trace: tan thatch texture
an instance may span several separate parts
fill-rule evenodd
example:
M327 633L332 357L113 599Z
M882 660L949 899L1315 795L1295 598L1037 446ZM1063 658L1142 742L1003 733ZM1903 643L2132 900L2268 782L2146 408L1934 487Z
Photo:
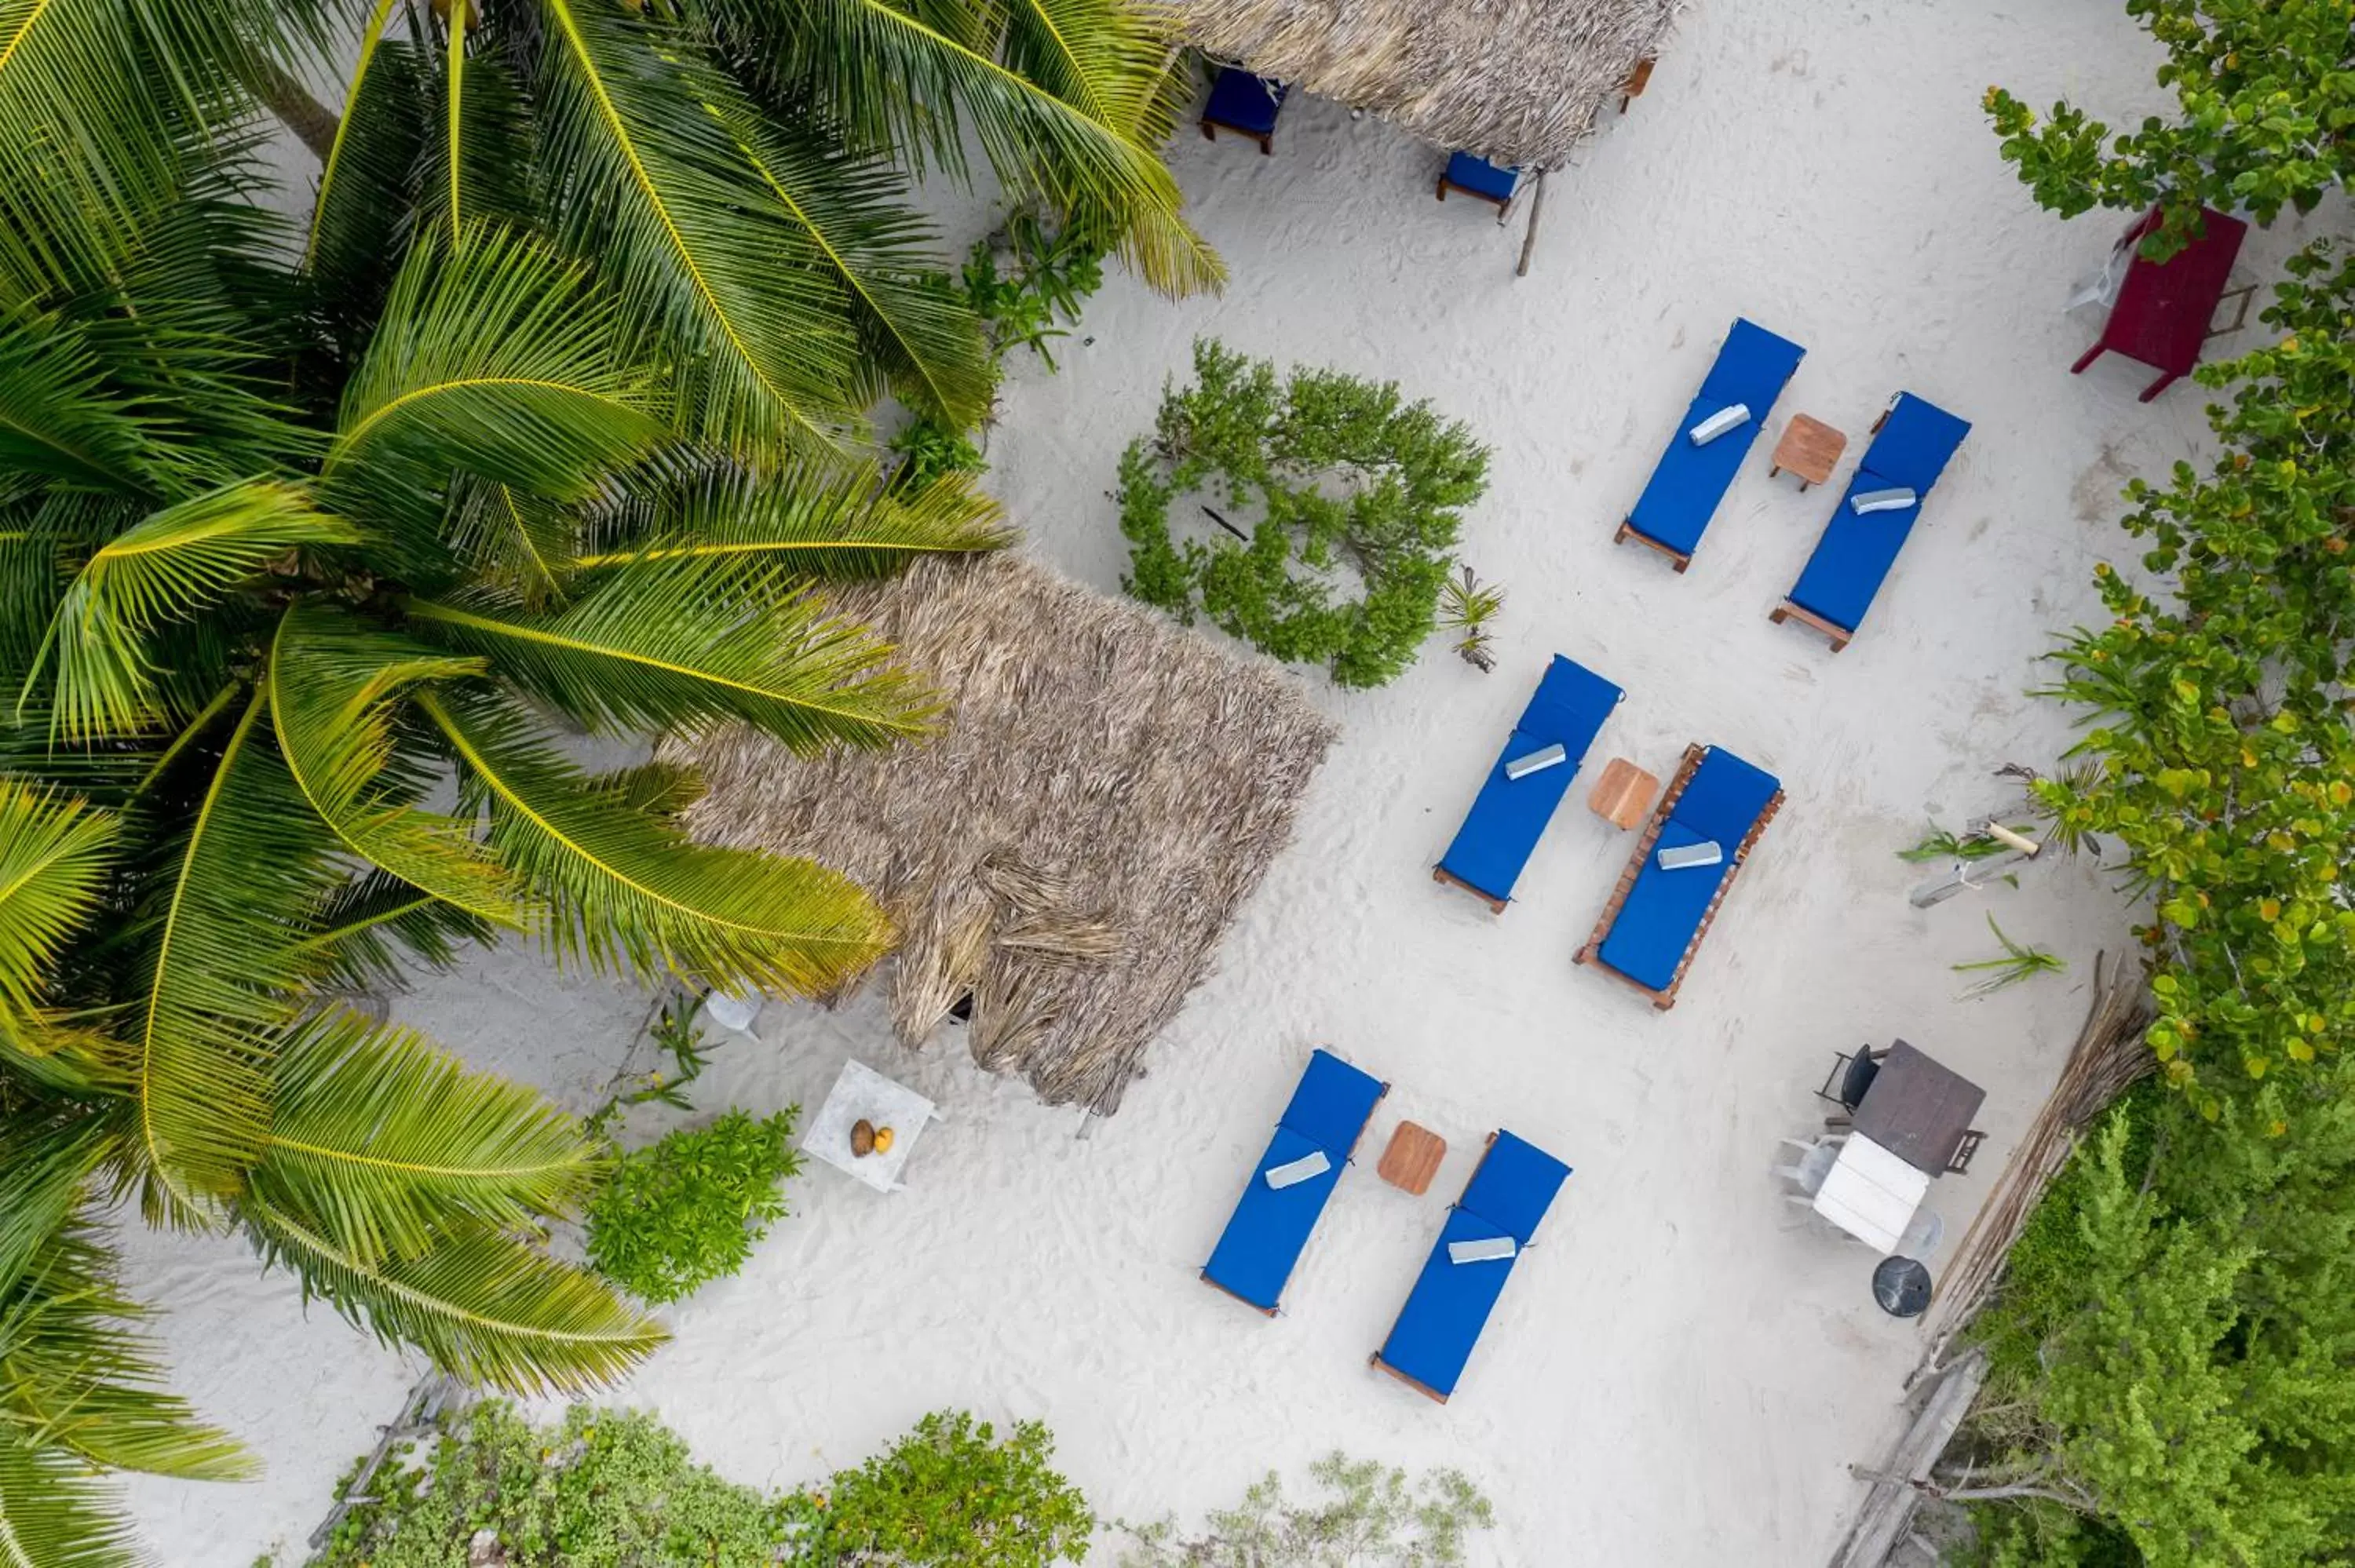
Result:
M838 608L871 623L944 690L954 705L944 734L917 747L803 758L741 729L671 744L666 754L698 766L709 788L687 820L702 841L815 856L862 881L899 925L903 944L890 965L893 1022L907 1044L922 1044L959 995L975 997L966 1041L980 1065L1025 1075L1046 1100L1114 1112L1147 1047L1208 969L1221 932L1287 839L1299 797L1330 745L1335 729L1281 673L1238 659L1137 606L1094 593L1031 563L1003 555L973 561L932 559L891 584L835 595Z
M1657 54L1670 28L1678 0L1160 0L1171 31L1213 56L1380 115L1442 148L1466 150L1508 164L1557 168L1607 107L1614 111L1621 89L1639 60Z

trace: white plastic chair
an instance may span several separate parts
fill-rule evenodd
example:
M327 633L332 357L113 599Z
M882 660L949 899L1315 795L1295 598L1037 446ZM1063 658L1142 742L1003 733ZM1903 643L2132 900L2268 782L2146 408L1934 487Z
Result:
M1780 1144L1801 1151L1794 1163L1775 1166L1772 1173L1794 1183L1799 1192L1811 1197L1819 1191L1838 1158L1848 1135L1838 1134L1805 1139L1785 1138L1779 1140Z
M1942 1216L1924 1205L1918 1209L1908 1225L1892 1255L1926 1262L1943 1239L1944 1226Z

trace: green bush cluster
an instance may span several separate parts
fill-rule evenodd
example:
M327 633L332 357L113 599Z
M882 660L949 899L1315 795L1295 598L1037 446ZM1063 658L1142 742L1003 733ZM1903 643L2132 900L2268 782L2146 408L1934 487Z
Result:
M500 1545L509 1568L772 1568L791 1534L784 1501L726 1481L694 1461L683 1440L645 1414L575 1406L554 1427L537 1427L503 1402L475 1404L415 1463L386 1466L370 1482L371 1499L346 1514L311 1568L466 1568L474 1536L486 1530Z
M725 1481L694 1459L682 1440L645 1414L574 1406L554 1426L536 1426L502 1402L474 1405L421 1457L411 1454L378 1472L367 1499L346 1515L310 1568L467 1568L471 1542L486 1532L506 1568L1042 1568L1083 1558L1096 1521L1082 1495L1050 1466L1053 1440L1041 1425L1020 1423L1005 1437L964 1412L932 1413L890 1450L816 1488L773 1495Z
M651 1305L677 1300L714 1279L736 1274L773 1223L786 1213L782 1184L800 1170L800 1155L790 1145L797 1107L763 1118L733 1108L705 1128L674 1130L652 1145L623 1156L591 1198L587 1212L587 1249L591 1264L606 1277Z
M1296 369L1281 378L1272 362L1249 359L1209 339L1194 344L1194 383L1165 390L1153 440L1132 442L1119 465L1120 526L1132 549L1126 591L1190 624L1198 615L1284 662L1324 664L1340 686L1378 687L1403 672L1434 628L1464 512L1485 493L1489 453L1462 423L1444 420L1426 402L1405 403L1398 387L1327 370ZM1177 499L1208 490L1231 510L1256 517L1247 531L1205 506L1236 538L1174 537L1169 513Z

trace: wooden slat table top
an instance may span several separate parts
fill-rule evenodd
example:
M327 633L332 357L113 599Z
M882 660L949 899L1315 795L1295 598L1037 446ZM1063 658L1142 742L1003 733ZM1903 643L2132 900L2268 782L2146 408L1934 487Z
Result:
M1418 1197L1427 1192L1447 1150L1444 1139L1412 1121L1402 1120L1395 1129L1377 1166L1378 1174L1389 1183Z
M1608 761L1588 800L1589 809L1623 831L1633 829L1643 822L1650 813L1660 787L1657 777L1625 758L1614 758Z
M1852 1128L1931 1176L1944 1175L1955 1148L1984 1103L1985 1091L1901 1039L1891 1045L1855 1116Z
M1827 483L1845 450L1847 437L1843 432L1804 413L1793 414L1774 452L1770 466L1793 473L1808 485Z

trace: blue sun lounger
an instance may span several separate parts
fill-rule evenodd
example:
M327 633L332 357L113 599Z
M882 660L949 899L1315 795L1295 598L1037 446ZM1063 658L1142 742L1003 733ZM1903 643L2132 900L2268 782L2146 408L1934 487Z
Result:
M1644 991L1664 1011L1673 1005L1688 967L1752 847L1782 804L1784 793L1776 779L1722 748L1691 746L1688 750L1591 938L1574 957L1580 964L1594 964ZM1689 863L1671 869L1659 863L1663 853Z
M1557 653L1491 769L1449 849L1433 870L1433 880L1461 886L1502 913L1519 875L1600 729L1624 694L1618 686ZM1507 770L1525 759L1540 758L1555 745L1561 748L1561 760L1515 779Z
M1500 208L1499 222L1506 215L1500 210L1508 207L1517 192L1521 175L1518 166L1502 166L1464 151L1452 152L1448 164L1437 182L1437 199L1444 202L1451 189L1493 203Z
M1272 154L1272 139L1284 101L1288 95L1289 85L1236 68L1220 68L1199 124L1204 139L1215 141L1218 128L1231 130L1257 142L1263 155Z
M1387 1085L1321 1047L1314 1052L1297 1086L1200 1277L1209 1283L1273 1318L1283 1289ZM1323 1170L1310 1170L1322 1156ZM1272 1184L1271 1171L1285 1185Z
M1668 556L1679 574L1688 567L1714 514L1806 350L1745 319L1737 318L1703 384L1678 423L1641 495L1618 529L1614 542L1634 539ZM1714 417L1738 405L1747 407L1749 418L1699 445L1691 436Z
M1875 436L1793 590L1770 618L1778 624L1794 618L1828 634L1834 653L1847 645L1862 621L1920 514L1920 507L1970 430L1970 424L1910 393L1901 392L1874 426ZM1858 512L1859 498L1869 510Z
M1443 1231L1386 1340L1370 1362L1444 1404L1454 1392L1522 1249L1527 1247L1572 1169L1508 1131L1492 1133L1481 1162L1445 1221Z

